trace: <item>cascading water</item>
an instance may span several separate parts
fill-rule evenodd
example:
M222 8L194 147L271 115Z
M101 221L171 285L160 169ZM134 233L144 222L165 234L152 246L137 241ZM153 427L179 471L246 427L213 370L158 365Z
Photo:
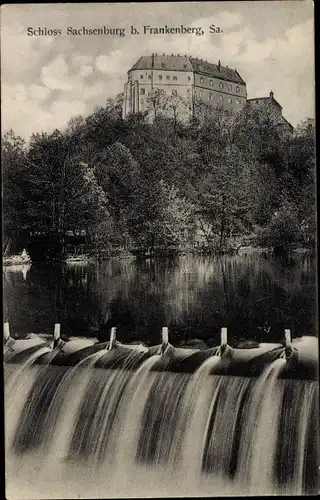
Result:
M23 364L18 366L5 365L4 369L5 391L4 390L6 414L11 416L6 420L5 432L6 442L11 443L18 424L20 414L27 406L28 399L28 394L34 382L34 378L30 372L30 368L38 358L51 351L47 346L41 346L33 354L28 357ZM36 369L37 373L41 371L41 367L39 365Z
M286 359L278 359L269 364L258 378L217 375L222 358L214 355L205 360L193 374L171 373L163 355L145 356L145 352L133 351L124 356L120 364L110 367L111 351L101 350L85 358L73 367L34 364L37 359L49 351L42 346L21 365L7 365L5 371L6 395L6 455L7 497L11 499L60 498L95 498L159 496L189 496L246 495L287 493L300 494L310 491L314 485L315 444L312 435L316 432L315 409L317 402L317 387L314 381L289 380L278 378L286 364ZM156 370L161 360L162 370Z
M256 382L254 389L251 393L244 410L244 421L239 449L239 473L247 482L248 491L253 495L266 494L272 494L274 486L272 474L272 470L277 442L277 431L279 423L279 408L281 408L281 399L283 396L283 388L282 384L277 384L277 380L280 373L286 364L285 360L280 358L271 363Z

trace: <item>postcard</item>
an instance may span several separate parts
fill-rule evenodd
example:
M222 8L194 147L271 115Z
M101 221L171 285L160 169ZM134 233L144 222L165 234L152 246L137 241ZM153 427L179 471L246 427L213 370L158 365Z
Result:
M11 500L315 495L319 492L318 349L316 255L316 207L314 11L311 0L255 1L4 4L1 13L3 268L5 459L6 499Z

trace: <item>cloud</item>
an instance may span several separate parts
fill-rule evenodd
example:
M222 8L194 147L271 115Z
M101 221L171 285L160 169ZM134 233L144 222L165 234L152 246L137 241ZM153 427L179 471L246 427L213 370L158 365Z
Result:
M77 55L72 57L72 63L75 68L80 68L84 65L87 65L92 63L92 57L85 55L79 54Z
M48 65L42 68L42 80L45 85L50 89L55 90L55 89L65 91L72 90L72 85L68 78L69 69L67 64L62 56L59 56Z
M74 116L83 115L86 110L86 106L83 102L79 100L66 101L60 100L62 101L53 102L50 107L50 111L52 118L52 126L55 128L64 128L68 122L70 118Z
M82 91L81 96L84 101L89 101L95 98L100 96L101 97L105 92L106 94L106 82L104 81L96 81L95 83L85 86Z
M259 41L252 37L243 41L244 49L233 59L247 82L249 97L266 96L271 89L275 92L275 96L282 106L284 116L295 125L308 116L314 116L314 68L313 23L311 19L285 30L279 38L268 38L263 41Z
M90 75L94 70L94 68L92 66L88 65L84 65L79 69L79 73L80 77L86 77Z
M8 129L12 128L16 133L24 137L29 137L32 133L42 129L47 130L50 126L52 115L44 109L43 109L41 101L29 98L27 89L21 84L13 86L7 85L2 85L2 104L1 108L2 112L2 121L6 124L6 128Z
M126 55L125 51L119 50L113 50L110 54L106 55L101 55L97 57L95 63L95 67L102 73L108 75L116 75L123 74L126 63L128 59L128 55Z
M232 11L234 12L228 11L223 11L217 14L216 14L211 17L204 17L198 19L191 24L194 26L208 26L213 25L221 27L226 33L232 28L241 26L244 22L244 16L240 12Z
M28 91L29 95L32 100L40 101L44 101L48 99L50 97L51 93L50 89L44 86L35 84L32 84L28 89Z

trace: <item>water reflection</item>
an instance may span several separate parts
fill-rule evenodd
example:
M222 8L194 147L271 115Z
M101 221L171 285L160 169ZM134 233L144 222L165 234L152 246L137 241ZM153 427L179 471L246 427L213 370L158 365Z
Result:
M218 257L181 257L173 259L146 260L142 261L113 259L102 263L69 265L63 264L33 265L24 275L9 268L4 269L4 298L5 314L9 318L12 333L53 332L53 324L60 321L62 330L67 335L95 335L104 340L111 326L118 326L118 337L123 341L143 340L150 344L158 343L161 327L165 325L170 328L170 341L175 344L193 337L203 339L210 345L218 342L220 327L228 326L230 344L238 343L240 339L254 339L258 341L280 341L283 335L284 328L291 328L293 336L316 335L316 261L311 255L300 255L287 259L273 259L258 255L238 255Z
M5 275L10 281L10 276L11 276L15 274L20 273L22 274L24 280L26 280L27 276L27 274L31 268L31 264L15 264L17 265L12 265L5 267Z

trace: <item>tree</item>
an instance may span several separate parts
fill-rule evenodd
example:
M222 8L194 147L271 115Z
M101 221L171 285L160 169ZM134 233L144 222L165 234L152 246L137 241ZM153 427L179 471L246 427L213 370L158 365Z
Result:
M136 207L140 191L140 170L138 162L134 160L130 151L126 146L121 143L117 142L103 151L95 165L95 173L98 181L103 190L108 201L109 210L115 224L118 243L127 245L129 241L129 220Z
M192 129L193 139L196 141L197 149L206 164L210 164L212 160L213 156L219 157L221 151L222 151L233 142L233 133L235 121L235 113L231 110L224 109L221 105L211 106L207 103L203 103L198 109L192 124Z
M26 200L25 194L23 189L24 183L28 177L27 158L27 150L25 142L21 137L17 136L11 130L4 133L1 145L1 152L3 180L2 200L3 212L3 230L5 245L5 251L10 251L18 240L21 235L25 232Z
M29 201L28 206L28 221L31 233L55 234L57 238L64 234L64 217L65 203L64 188L66 181L66 163L69 157L68 144L60 131L56 130L51 134L36 134L31 137L28 156L29 179L25 186L25 191Z
M176 135L177 131L178 123L182 121L186 121L189 117L191 111L190 108L190 104L187 99L177 94L175 95L168 96L165 104L165 108L168 113L168 116L173 119L174 134Z
M92 167L75 158L71 158L66 165L66 183L64 187L64 194L66 201L65 207L64 222L65 231L67 230L80 233L84 230L88 238L94 239L96 227L103 221L109 221L108 200L102 188L98 183Z
M284 247L300 241L300 227L297 215L297 210L294 204L284 203L280 208L273 213L270 223L261 230L259 237L262 244L275 247L276 246Z
M213 240L217 241L218 248L221 250L225 248L229 236L240 234L245 234L252 228L251 224L250 203L250 192L248 189L250 174L249 170L241 157L240 151L233 147L228 147L218 157L214 157L210 166L210 169L200 181L197 187L198 195L198 214L203 225L209 225L211 229L207 234L208 242Z
M122 115L123 96L123 92L118 94L113 98L109 98L107 99L105 108L114 119L121 119Z
M163 89L152 89L149 93L145 100L146 106L146 108L149 112L150 113L153 120L156 120L159 115L161 111L165 110L168 98L167 94L166 93Z
M287 167L288 161L288 143L291 140L285 132L278 114L272 108L261 103L247 106L242 110L236 116L233 132L233 141L248 158L256 157L260 163L270 165L279 178L283 172Z
M194 211L191 203L179 195L179 190L173 185L169 185L163 180L159 183L149 187L148 191L141 192L141 196L135 212L132 216L130 222L130 229L134 240L138 246L149 250L150 254L158 246L168 246L173 245L178 246L184 243L188 240L188 231L194 229L193 224L194 220L193 215Z
M158 246L183 245L192 242L195 232L195 223L201 226L209 244L214 243L221 251L235 244L235 239L258 236L266 245L273 245L283 231L285 244L314 245L316 224L315 215L315 128L312 120L301 123L292 136L287 136L279 125L279 118L265 106L248 106L237 113L198 99L194 101L194 113L190 122L182 119L190 103L179 96L169 96L159 89L153 89L146 98L147 112L153 118L147 122L143 113L129 116L125 121L121 117L121 95L109 100L86 117L73 117L64 132L33 134L28 146L12 132L5 134L2 142L4 230L6 236L18 241L33 240L38 249L45 246L44 242L39 245L36 241L41 236L53 256L61 256L65 249L66 237L71 233L85 235L87 248L134 247L151 251Z

